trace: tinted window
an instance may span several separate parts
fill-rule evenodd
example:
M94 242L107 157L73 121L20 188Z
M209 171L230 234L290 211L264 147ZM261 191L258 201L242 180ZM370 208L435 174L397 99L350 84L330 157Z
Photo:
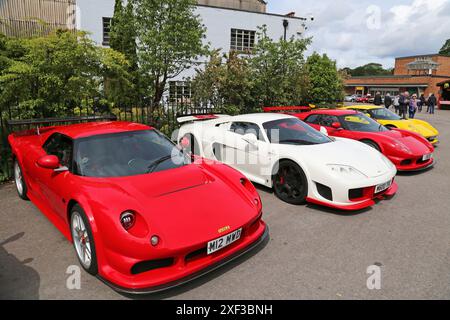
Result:
M314 129L305 123L295 118L289 118L268 122L263 125L264 129L265 129L271 143L306 145L311 145L327 143L332 141L329 137Z
M328 115L321 115L319 122L319 123L321 126L332 127L332 124L336 122L339 122L338 118L336 116Z
M379 132L388 131L388 129L372 119L362 114L350 114L352 115L341 116L340 118L342 123L345 128L351 131L372 132Z
M257 136L259 140L264 140L261 134L259 126L257 124L246 122L233 122L230 127L230 131L234 132L240 135L244 135L249 133L253 133Z
M60 161L60 165L68 167L70 171L72 168L73 145L73 141L69 138L59 133L55 133L47 140L43 147L48 155L53 155L57 156Z
M401 117L397 115L391 111L386 108L380 108L378 109L373 109L369 111L369 112L374 119L385 120L401 120Z
M83 176L96 177L118 177L139 175L172 169L180 167L190 163L189 158L184 155L168 138L154 130L144 130L146 131L127 132L115 134L101 135L80 139L76 141L75 155L75 161L76 173Z
M315 114L311 115L306 119L307 124L308 123L317 124L319 124L320 116L321 115Z

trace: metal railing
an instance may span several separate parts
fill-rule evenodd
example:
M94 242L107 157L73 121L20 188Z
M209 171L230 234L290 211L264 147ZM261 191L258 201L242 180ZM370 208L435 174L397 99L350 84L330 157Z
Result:
M210 105L206 107L200 106L196 106L191 103L185 103L173 101L167 101L157 106L131 107L123 107L105 108L97 105L96 99L88 99L89 103L83 101L83 107L63 108L63 113L54 115L54 116L62 118L58 120L53 117L49 118L42 116L47 113L43 109L30 118L30 111L18 106L9 106L6 108L0 108L0 182L10 179L12 174L11 153L7 138L11 132L32 129L54 123L62 125L83 121L96 121L112 115L117 121L126 121L142 123L152 126L168 135L178 128L177 117L181 115L190 114L205 114L212 113L215 108Z

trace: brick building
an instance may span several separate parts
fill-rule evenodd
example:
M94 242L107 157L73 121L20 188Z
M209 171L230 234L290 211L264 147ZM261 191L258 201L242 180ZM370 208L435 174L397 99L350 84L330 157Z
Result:
M389 76L374 76L352 77L346 81L346 92L350 94L374 94L381 91L382 95L389 93L396 96L399 92L408 91L411 93L424 94L428 96L431 92L438 96L442 93L441 87L437 85L450 78L450 57L437 54L424 55L396 58L394 74Z

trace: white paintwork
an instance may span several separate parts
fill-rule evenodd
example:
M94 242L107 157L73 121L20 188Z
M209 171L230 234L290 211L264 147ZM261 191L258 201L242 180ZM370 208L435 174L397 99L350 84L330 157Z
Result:
M287 37L299 37L298 32L304 32L303 21L299 19L278 15L218 8L203 6L197 6L195 12L200 18L207 29L205 43L209 43L212 48L220 49L224 53L229 52L231 43L231 28L257 31L258 27L265 25L267 26L268 36L274 39L279 39L284 36L283 20L289 20L289 25L287 32ZM80 15L78 23L82 29L91 33L91 37L97 44L102 45L103 39L103 32L102 17L112 17L114 12L114 0L76 0L80 11ZM195 76L195 68L191 68L178 76L175 80L181 80ZM204 58L200 60L204 62Z
M303 169L308 181L308 197L322 202L343 207L358 204L349 200L348 193L350 189L362 188L375 186L389 181L395 177L397 171L394 165L383 155L374 149L354 140L338 138L332 138L332 142L315 145L294 145L270 143L266 133L263 129L263 123L286 118L296 118L291 116L279 114L262 113L229 117L190 123L182 126L177 133L177 141L181 140L185 135L190 134L194 136L199 148L196 153L204 158L213 160L221 160L245 174L251 181L273 188L272 178L277 163L281 160L290 160L295 162ZM257 125L263 136L263 140L249 141L248 137L229 131L232 122L249 122ZM228 161L227 155L217 159L213 151L214 144L225 144L237 153L245 153L244 157L235 156L232 161ZM342 173L333 172L329 165L341 165L350 167L362 173L343 177ZM332 188L333 202L323 198L317 191L316 182Z

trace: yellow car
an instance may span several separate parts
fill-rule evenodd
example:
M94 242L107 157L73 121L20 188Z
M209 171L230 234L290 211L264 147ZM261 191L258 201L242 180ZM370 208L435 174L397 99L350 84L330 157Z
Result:
M399 116L388 109L384 107L369 105L356 105L352 106L347 106L342 109L347 109L359 111L366 114L381 124L389 128L396 128L410 131L415 132L425 137L428 141L434 145L439 142L438 137L439 133L437 129L436 129L427 122L422 120L414 119L410 119L404 120Z

